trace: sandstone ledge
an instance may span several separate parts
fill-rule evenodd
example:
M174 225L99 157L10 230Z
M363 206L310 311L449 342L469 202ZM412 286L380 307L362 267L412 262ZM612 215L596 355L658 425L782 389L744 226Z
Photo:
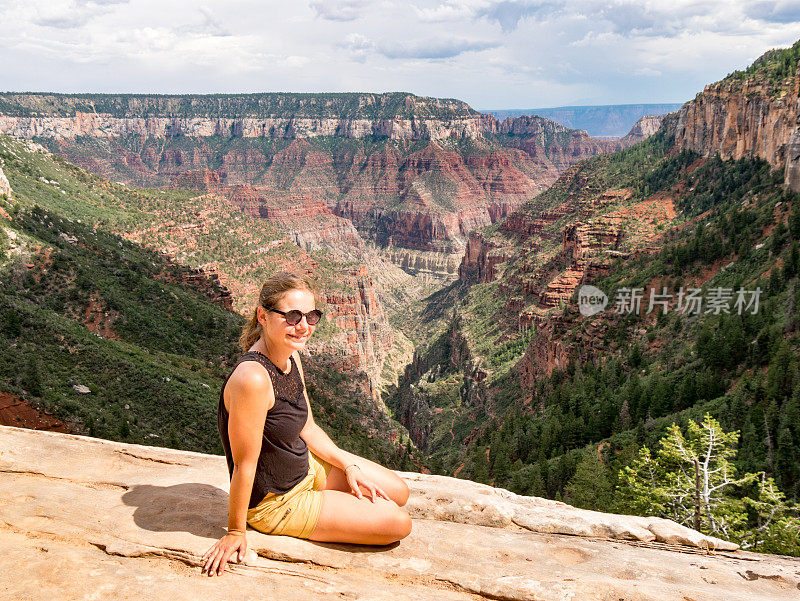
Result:
M223 457L0 426L0 543L4 551L0 559L0 598L17 599L231 599L418 599L479 599L536 600L575 599L674 600L697 599L796 599L800 585L800 559L723 550L728 545L665 520L589 512L544 499L518 496L510 492L452 478L404 473L413 491L408 508L414 518L414 530L408 538L392 548L320 544L248 531L251 556L220 579L201 576L199 556L222 534L226 519L228 476Z

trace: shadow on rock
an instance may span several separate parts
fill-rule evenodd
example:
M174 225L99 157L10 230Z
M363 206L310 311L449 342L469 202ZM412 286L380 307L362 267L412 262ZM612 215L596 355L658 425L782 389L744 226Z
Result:
M308 540L308 542L318 547L332 550L343 551L351 553L365 553L374 554L382 552L390 551L400 546L400 541L385 545L369 545L349 543L337 543Z
M145 530L160 532L187 532L201 537L218 538L223 537L226 531L219 522L226 520L228 508L228 493L217 487L201 483L185 483L171 486L135 485L121 497L126 505L137 507L133 515L135 524Z

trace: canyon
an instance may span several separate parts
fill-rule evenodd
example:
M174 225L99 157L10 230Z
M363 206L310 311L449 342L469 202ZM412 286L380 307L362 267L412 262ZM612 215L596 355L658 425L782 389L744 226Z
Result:
M295 598L337 596L360 598L527 599L596 598L789 598L800 586L794 559L742 551L733 544L660 518L622 515L619 506L602 506L603 484L619 503L621 470L643 445L653 449L670 422L683 425L703 410L718 412L742 433L742 453L751 465L774 467L772 443L781 435L784 452L800 435L776 407L791 407L789 367L784 370L785 397L758 414L759 380L780 381L764 361L713 372L694 340L697 322L615 313L612 286L709 283L716 274L758 284L779 295L782 277L794 282L776 230L790 219L791 190L800 190L799 73L776 84L757 70L712 84L672 116L645 116L620 140L599 140L535 116L494 119L458 101L393 94L173 96L0 94L0 130L40 144L52 170L69 169L55 154L106 179L71 171L141 214L102 223L126 239L161 251L189 268L173 277L222 307L249 314L263 278L279 269L299 270L319 278L326 319L309 351L309 392L339 434L360 419L368 438L385 438L396 455L424 473L400 472L412 488L413 534L385 552L366 554L250 532L251 554L229 571L255 580L242 586ZM227 493L227 475L220 457L0 426L7 448L0 449L1 475L8 483L0 534L37 578L49 569L44 553L62 566L92 565L91 585L101 592L110 579L129 590L156 580L166 595L189 590L200 552L219 534ZM758 223L757 234L720 260L703 256L728 240L701 238L713 229L714 209L698 205L718 201L730 217ZM583 319L574 301L581 284L608 284L608 311ZM89 309L73 317L103 339L115 336L100 299L92 295ZM5 395L4 413L49 430L64 426ZM793 358L798 324L790 310L787 318L764 326L789 338ZM42 282L47 249L42 249L21 271ZM694 186L735 181L741 183L716 200ZM30 169L34 186L68 189L49 172ZM575 482L590 491L597 512L575 508ZM691 261L678 262L678 242L695 232ZM755 333L744 348L764 349L771 334ZM332 374L349 387L332 392L327 405L316 401L331 389ZM722 317L707 329L715 340L725 333ZM76 590L85 583L65 582L53 591ZM785 189L764 164L782 172ZM764 435L744 426L764 423ZM10 183L24 180L16 168ZM778 435L767 421L781 422ZM102 478L113 467L114 482Z
M491 225L468 234L455 288L449 310L431 341L419 346L389 405L438 471L530 491L565 494L567 489L550 484L574 467L578 457L598 456L613 480L614 455L631 443L632 427L638 423L637 440L686 416L692 403L701 405L709 400L697 393L687 405L674 401L666 384L662 407L631 418L636 408L620 395L612 404L598 401L596 370L624 368L628 379L644 381L649 368L657 370L650 382L682 368L693 352L697 330L663 329L663 319L645 315L646 298L639 323L620 314L609 281L621 286L665 286L687 276L698 287L711 281L731 281L725 270L742 270L746 264L735 254L695 269L662 251L715 212L715 204L741 197L744 208L760 202L768 225L751 235L758 250L775 223L785 219L777 208L792 202L799 183L798 95L800 70L778 71L772 66L786 63L784 55L797 55L798 43L790 50L769 52L750 68L709 86L672 116L641 119L634 130L647 141L613 155L601 154L564 169L556 181ZM608 295L604 312L591 316L580 315L574 296L582 285L597 283ZM685 353L681 359L668 355L680 330ZM745 281L756 282L766 268L754 268ZM703 252L692 251L692 260L703 265ZM741 182L720 190L720 181ZM785 479L787 489L796 485L792 478ZM602 432L593 440L586 431ZM563 437L581 440L572 446ZM616 449L605 456L604 445ZM771 258L759 256L766 266ZM721 386L712 394L724 395ZM648 360L637 363L644 352ZM654 385L643 396L653 395Z
M299 262L312 272L340 271L322 280L338 279L340 285L323 298L339 334L310 348L311 353L333 357L340 370L367 375L364 387L376 401L384 384L396 378L397 366L408 363L410 343L388 322L384 306L391 316L405 312L410 303L454 281L470 232L505 218L527 199L547 188L566 168L582 159L629 146L653 132L639 125L624 140L599 140L536 116L502 120L478 113L461 101L396 94L269 94L210 96L0 94L0 133L33 140L80 167L123 185L197 190L200 199L230 217L231 207L274 228L302 251L286 262L267 260L278 267ZM120 233L215 275L231 291L233 307L241 311L253 304L257 287L250 279L260 271L243 266L244 258L203 261L194 258L216 233L215 215L206 208L151 228ZM277 257L286 247L277 238L258 245Z
M305 95L264 95L209 97L76 96L37 94L1 94L0 99L0 133L37 140L68 160L108 179L142 187L187 186L207 190L230 190L249 185L263 198L279 199L286 204L309 193L322 213L322 202L336 215L350 220L363 235L381 246L452 254L462 252L468 232L506 216L522 201L548 187L566 167L585 158L629 146L648 135L639 128L620 141L593 139L581 130L572 130L538 117L509 118L501 122L489 115L481 115L462 102L395 94ZM270 218L274 213L266 209L260 216Z

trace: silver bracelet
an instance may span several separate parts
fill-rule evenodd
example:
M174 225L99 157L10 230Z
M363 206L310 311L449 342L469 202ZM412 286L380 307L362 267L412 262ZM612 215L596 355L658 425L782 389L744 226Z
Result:
M344 468L344 473L346 473L348 469L352 468L350 467L355 467L359 469L361 468L355 463L352 463Z

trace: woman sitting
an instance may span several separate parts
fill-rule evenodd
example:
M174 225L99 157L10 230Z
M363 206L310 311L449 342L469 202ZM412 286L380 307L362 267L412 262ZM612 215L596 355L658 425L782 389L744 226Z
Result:
M383 545L393 543L407 536L411 530L411 518L401 507L407 502L409 491L406 483L390 470L339 448L314 421L306 392L299 352L313 333L323 314L316 308L318 297L314 283L308 277L286 273L278 273L266 281L261 290L258 304L240 339L244 353L223 385L218 408L218 426L231 477L227 534L204 553L204 573L221 575L230 556L237 552L241 562L247 549L246 524L264 533L287 535L319 541Z

